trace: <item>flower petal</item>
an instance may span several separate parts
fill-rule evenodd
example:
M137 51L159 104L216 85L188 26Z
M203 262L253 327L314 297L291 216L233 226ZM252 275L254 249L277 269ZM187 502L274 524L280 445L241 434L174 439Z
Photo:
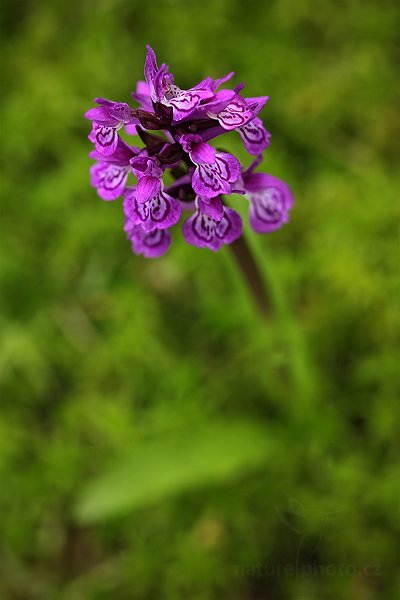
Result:
M226 244L230 244L241 236L243 231L243 227L242 220L239 214L234 210L228 207L224 207L224 216L222 220L216 224L216 235Z
M162 177L163 172L159 165L158 161L154 157L144 156L136 156L130 160L130 164L134 173L137 178L147 175L152 176L158 178Z
M285 199L285 205L288 209L292 208L294 200L290 187L283 181L269 174L258 172L257 173L253 173L245 178L246 189L250 194L253 192L260 192L270 188L276 188L280 190Z
M221 198L217 196L211 199L207 198L197 197L197 201L198 209L206 215L210 217L214 220L218 222L223 218L224 212L224 207Z
M242 126L254 117L254 113L248 106L244 98L239 95L237 95L222 111L215 115L222 127L227 130L232 130Z
M270 175L259 173L251 175L253 191L249 191L248 184L246 187L249 193L250 203L250 213L249 218L251 227L258 233L269 233L279 228L289 220L289 211L293 204L293 196L289 186L282 181Z
M214 91L221 85L232 78L233 77L235 73L233 72L228 73L228 74L221 78L214 80L210 77L208 77L203 80L193 88L191 89L208 89L212 91Z
M126 216L136 225L140 225L147 232L157 229L165 229L174 225L179 221L182 210L180 204L173 198L162 191L142 205L137 201L137 191L134 190L126 196L124 203L124 211Z
M91 109L85 113L85 118L93 121L102 126L111 127L115 127L119 124L118 120L111 116L109 112L106 108L101 107L97 107Z
M241 168L239 160L234 156L229 153L221 152L216 155L216 162L221 179L233 183L237 181L240 175Z
M89 140L95 144L96 151L100 154L104 156L109 156L113 154L116 150L118 145L118 135L116 129L112 127L101 126L94 122L92 131L89 135Z
M137 129L135 124L129 124L125 126L125 130L126 134L131 135L137 135Z
M215 161L216 152L214 148L210 145L205 142L201 142L196 144L193 144L193 148L190 153L190 157L193 162L197 164L205 163L206 164L213 164Z
M179 122L187 117L197 108L201 101L213 97L213 93L211 91L203 90L190 90L186 91L182 91L178 94L164 103L173 107L173 112L174 122Z
M232 154L220 152L216 154L214 164L198 164L192 178L192 187L198 196L203 196L207 198L212 198L221 194L230 194L232 189L230 184L236 181L240 175L240 163Z
M161 179L151 176L146 175L138 178L137 192L136 197L139 204L145 203L159 193L161 189Z
M132 238L132 249L137 254L141 254L147 258L157 258L165 254L168 250L171 244L171 233L167 230L156 229L150 232L145 232L143 229L141 233L137 232Z
M242 221L240 216L232 209L224 207L224 217L218 222L205 214L200 210L196 211L183 225L183 234L187 242L192 245L199 247L207 247L215 252L225 243L229 244L242 235Z
M192 177L192 185L193 189L197 195L206 197L207 198L212 198L221 194L229 194L231 189L230 184L222 179L221 178L216 164L211 165L207 164L201 164L196 167Z
M127 238L132 242L132 249L134 253L143 255L147 258L156 258L161 256L167 252L171 244L171 236L169 231L156 229L151 232L147 232L139 225L135 225L129 217L126 217L124 228L127 234Z
M130 160L142 151L138 148L130 146L123 141L121 137L117 136L117 146L115 150L111 155L107 156L101 154L96 150L94 150L89 153L89 157L93 159L98 160L101 162L107 162L120 165L118 166L129 166Z
M248 153L254 156L258 156L269 146L271 135L265 128L261 120L257 116L254 119L238 129L239 132Z
M255 116L260 112L265 105L269 99L269 96L259 96L261 97L256 97L246 98L246 102L249 107L253 112Z
M90 170L91 178L91 185L97 188L98 195L103 199L108 201L117 199L124 192L128 175L128 168L105 162L101 162L91 166Z
M150 96L154 96L154 83L158 70L157 62L156 60L156 56L152 48L148 44L146 47L147 50L145 62L144 73L145 79L149 87Z
M184 222L182 229L184 237L187 243L199 247L210 247L210 245L214 236L215 222L209 217L202 212L198 210Z

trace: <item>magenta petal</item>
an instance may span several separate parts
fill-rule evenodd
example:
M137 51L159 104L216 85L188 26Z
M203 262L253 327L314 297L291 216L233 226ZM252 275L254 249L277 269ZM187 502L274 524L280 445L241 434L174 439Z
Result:
M90 171L91 177L91 185L97 188L97 192L100 197L105 200L114 200L123 194L125 188L128 175L128 168L108 163L97 163L91 167Z
M222 179L231 183L236 182L240 176L241 168L239 160L231 154L223 152L221 152L216 155L216 162L218 169L219 174Z
M139 178L145 175L151 176L161 179L163 172L159 165L159 163L154 157L142 156L135 156L130 160L130 164L132 168L133 172L137 178Z
M145 79L149 87L149 92L152 97L154 93L154 81L156 77L158 70L157 62L156 60L156 56L152 48L148 44L146 47L147 51L146 55L144 71Z
M253 120L238 129L238 130L248 153L254 156L258 156L269 146L271 135L265 128L261 120L257 116Z
M215 93L214 97L204 104L204 108L211 114L217 114L226 108L232 101L236 95L234 91L230 90L223 89Z
M118 120L109 114L109 110L102 107L97 107L92 109L91 109L85 113L85 118L94 121L100 125L105 126L114 127L118 125Z
M196 144L200 144L203 141L201 136L197 134L184 134L179 138L179 142L182 146L185 152L190 153L195 146Z
M183 223L182 231L186 242L197 247L209 247L213 239L215 224L213 220L200 211L197 211Z
M167 104L173 107L173 112L174 122L178 122L189 116L197 107L201 101L213 97L213 93L211 91L203 90L190 90L186 91L181 91L176 97L169 99Z
M129 135L137 135L137 129L135 124L129 124L125 126L125 132Z
M193 89L203 89L215 91L218 87L233 77L235 73L231 72L221 78L214 80L210 77L206 78L197 84Z
M279 190L284 200L285 207L288 209L292 208L294 200L290 187L283 181L269 174L257 172L258 173L253 173L249 176L245 178L246 189L250 194L254 192L262 192L271 188Z
M163 102L164 101L164 97L168 90L173 84L174 76L169 72L169 68L164 62L159 69L154 80L154 92L153 99Z
M271 189L263 192L252 195L251 199L249 219L251 227L258 233L269 233L281 227L288 219L288 214L285 208L279 193Z
M289 211L293 204L293 195L288 185L282 181L270 175L262 173L255 173L250 176L251 181L250 190L247 184L246 185L250 201L250 225L257 233L269 233L279 228L289 220Z
M216 225L216 237L222 240L223 244L229 244L233 242L241 236L243 231L243 227L242 220L239 214L234 210L228 207L224 207L224 215L222 219Z
M147 258L157 258L165 254L168 250L171 244L171 235L169 231L156 229L150 232L146 232L139 227L141 226L135 226L140 228L140 231L136 230L135 234L131 238L133 251L137 254L141 254Z
M210 199L206 198L197 197L198 207L201 212L210 217L217 222L221 220L224 214L224 207L221 198L218 196Z
M231 189L230 184L222 179L221 178L216 165L200 164L197 167L192 177L192 185L193 189L198 196L203 196L207 198L212 198L220 194L229 194Z
M154 112L152 101L150 95L151 92L149 84L145 81L139 80L137 83L135 92L131 92L131 95L134 99L143 109L149 112Z
M126 215L124 228L127 234L127 238L132 242L132 249L134 253L143 255L147 258L156 258L161 256L167 252L171 244L171 236L169 231L156 229L150 232L146 232L140 225L135 225L133 221Z
M124 210L126 217L130 219L135 225L140 225L147 232L157 229L165 229L173 226L179 221L182 209L179 203L174 198L163 192L161 192L142 205L137 200L137 192L134 190L126 196L124 203Z
M227 130L235 129L244 125L255 116L251 109L247 106L246 101L242 97L238 95L228 104L224 110L217 114L217 118L222 127Z
M89 135L89 140L95 144L96 151L100 154L104 156L109 156L113 154L116 150L118 145L118 135L115 128L109 127L101 126L94 122L92 131Z
M183 234L187 242L192 245L199 247L207 247L215 252L224 244L229 244L242 235L242 221L239 215L232 209L225 207L223 218L218 222L206 215L200 210L196 211L183 225Z
M144 95L149 96L150 92L150 90L149 86L147 82L142 80L138 80L140 81L137 81L136 89L136 93Z
M160 192L161 186L161 182L158 178L151 176L146 175L139 178L137 188L137 202L141 204L147 202L151 198L155 196Z
M192 176L192 186L195 192L199 196L203 196L206 198L212 198L221 194L230 194L232 191L231 183L236 182L240 175L240 163L232 154L220 152L216 154L214 164L199 164Z
M258 97L246 98L246 102L249 107L253 112L253 113L255 117L262 109L269 99L269 96L262 96Z
M190 154L190 157L193 162L197 164L203 163L210 164L214 163L215 159L216 152L214 148L210 145L205 142L201 142L193 145L194 146Z

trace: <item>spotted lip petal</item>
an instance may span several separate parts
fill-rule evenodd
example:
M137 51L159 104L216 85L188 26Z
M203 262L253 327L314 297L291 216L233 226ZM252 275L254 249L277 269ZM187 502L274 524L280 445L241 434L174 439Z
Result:
M117 143L116 148L113 153L107 156L98 152L97 149L89 153L89 157L93 159L98 160L101 162L107 162L118 165L123 166L129 166L130 160L135 157L139 155L142 151L138 148L131 146L127 144L117 135Z
M122 195L125 189L128 173L128 168L121 166L105 162L101 162L91 166L91 185L96 188L99 196L105 201L115 200Z
M186 91L182 91L174 98L164 103L173 107L173 123L176 124L189 116L194 112L201 102L214 96L213 92L206 90L190 90Z
M216 153L214 164L198 164L192 176L192 187L198 196L203 196L207 198L212 198L221 194L231 194L232 190L231 182L233 183L240 177L240 163L234 156L227 153Z
M214 251L219 250L223 244L229 244L242 235L242 221L239 215L232 209L224 206L224 214L221 220L216 221L202 212L201 210L197 210L183 225L183 234L187 242L192 245L199 247L207 247Z
M116 129L112 127L101 126L94 122L93 123L93 128L91 132L88 137L95 145L96 151L100 154L104 156L109 156L113 154L116 150L118 145L118 135Z
M236 157L231 154L223 152L221 152L216 155L216 161L219 172L222 179L232 183L236 182L240 175L240 162Z
M250 202L250 211L249 218L251 227L258 233L270 233L278 229L289 220L289 211L293 205L293 195L288 185L282 181L270 175L263 173L252 173L245 183L246 188Z
M125 215L136 225L140 225L147 233L156 229L166 229L176 224L180 218L182 210L180 204L173 198L164 192L161 191L153 197L149 199L146 203L140 204L137 199L136 190L134 190L125 196L124 207Z
M217 92L211 97L201 102L197 108L190 114L190 120L202 119L207 118L209 112L210 113L215 114L221 111L232 101L236 94L233 90L226 90L224 89ZM183 121L187 118L186 118L181 120Z
M248 153L254 156L258 156L269 146L271 135L265 128L261 120L257 116L254 119L238 129L240 135L243 141L245 147Z
M126 218L125 225L125 229L128 238L132 244L132 249L134 253L141 255L147 258L157 258L165 254L168 250L171 244L171 236L169 231L156 229L150 232L146 232L140 225L135 225L130 219Z
M244 98L243 98L238 94L222 111L217 114L209 112L209 116L216 118L224 129L229 130L235 129L244 125L254 117L254 113L248 106Z

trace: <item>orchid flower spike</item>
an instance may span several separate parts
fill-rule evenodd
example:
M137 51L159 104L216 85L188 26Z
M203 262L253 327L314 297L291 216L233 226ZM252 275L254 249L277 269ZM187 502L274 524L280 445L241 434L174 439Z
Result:
M179 223L183 210L193 211L182 225L183 236L187 243L201 248L205 247L215 251L239 238L243 231L242 219L236 211L224 203L224 197L240 193L249 202L249 225L258 233L271 233L287 222L293 203L293 196L288 185L272 175L254 171L262 159L262 154L270 143L270 135L258 115L268 100L268 96L246 98L241 93L244 85L240 84L232 89L218 89L235 75L230 73L219 79L206 78L187 91L176 85L167 65L158 66L156 56L152 48L147 46L143 81L139 81L132 97L138 105L135 109L124 103L95 98L96 107L90 109L84 116L93 123L88 139L95 145L89 156L97 162L91 167L91 184L104 201L113 201L122 196L126 235L134 252L149 258L159 257L169 250L172 239L170 229ZM209 142L234 129L238 132L248 153L255 158L249 167L243 168L235 155L215 149ZM142 147L131 145L122 139L121 132L139 137ZM164 186L164 175L166 171L172 183ZM134 177L136 182L129 183L129 177Z

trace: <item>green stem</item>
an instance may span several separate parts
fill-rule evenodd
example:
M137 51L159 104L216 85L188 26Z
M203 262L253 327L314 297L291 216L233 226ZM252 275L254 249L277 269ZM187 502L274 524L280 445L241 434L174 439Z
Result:
M242 236L228 246L241 272L254 301L262 316L266 319L271 318L271 304L266 289L263 277L251 249L244 236Z

